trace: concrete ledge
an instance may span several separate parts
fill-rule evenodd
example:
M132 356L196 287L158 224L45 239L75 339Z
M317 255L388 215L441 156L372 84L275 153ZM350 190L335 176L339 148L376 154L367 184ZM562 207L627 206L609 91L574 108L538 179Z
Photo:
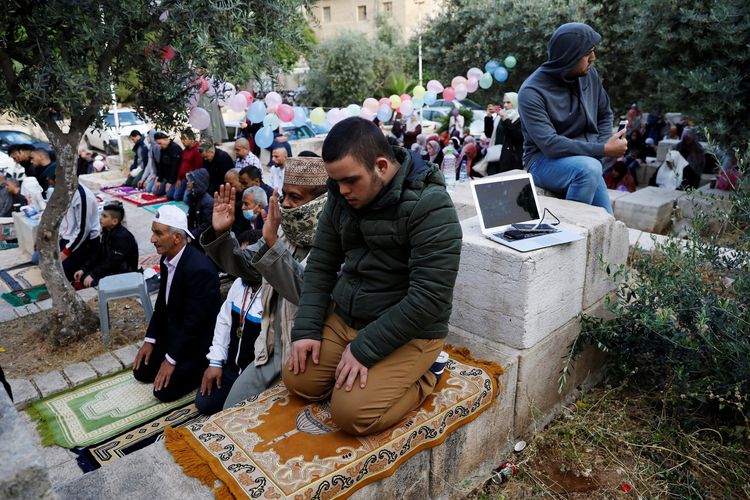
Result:
M669 226L676 201L686 193L681 191L669 190L651 186L629 194L618 199L614 211L615 218L625 223L627 227L654 233L663 233Z

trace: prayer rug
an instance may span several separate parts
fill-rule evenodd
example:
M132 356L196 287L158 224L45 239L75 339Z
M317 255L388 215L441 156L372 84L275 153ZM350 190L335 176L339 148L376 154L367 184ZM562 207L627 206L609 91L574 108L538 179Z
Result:
M114 186L108 187L101 188L101 191L110 195L121 198L140 191L142 191L137 188L126 186Z
M1 296L3 300L15 307L17 307L29 304L48 299L50 295L46 285L39 285L28 289L14 290L10 292L4 293Z
M164 431L166 427L178 428L197 421L201 419L206 420L208 416L199 414L196 406L192 403L186 406L176 409L145 424L137 427L106 441L82 450L72 450L78 455L77 463L84 472L89 472L105 465L110 465L125 456L156 442L164 439Z
M139 206L151 205L160 203L167 202L168 198L164 195L157 195L145 192L139 191L123 197L121 198L124 200Z
M0 293L12 292L22 290L27 290L40 285L44 285L44 281L41 274L39 267L34 265L29 265L0 271Z
M495 379L502 373L502 368L493 363L473 360L465 349L451 351L451 358L435 391L423 404L387 431L363 437L355 437L338 430L331 418L327 402L311 403L290 395L282 383L234 407L216 414L204 422L191 424L183 429L166 429L166 445L185 472L213 488L217 498L325 499L348 496L366 484L393 474L404 461L422 450L442 443L451 431L471 421L490 406L496 398L498 385Z
M192 391L184 397L171 403L162 403L152 395L153 384L147 384L136 381L130 369L119 373L35 402L27 411L36 423L44 446L55 445L68 448L89 446L122 433L127 430L151 420L173 409L187 405L194 400L196 392Z
M188 210L188 205L185 203L180 201L176 201L172 200L174 201L169 201L165 203L161 203L153 204L146 206L141 207L150 213L155 214L160 207L167 205L174 205L181 209L187 214Z
M18 248L18 242L0 241L0 251L2 250L6 250Z

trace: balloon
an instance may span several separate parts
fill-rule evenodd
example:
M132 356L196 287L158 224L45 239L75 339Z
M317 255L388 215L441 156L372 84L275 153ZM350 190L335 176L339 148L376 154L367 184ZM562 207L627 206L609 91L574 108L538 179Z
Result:
M517 63L517 61L515 57L511 55L510 55L505 58L504 62L505 68L506 66L509 70L515 67Z
M479 83L477 78L473 77L469 78L466 85L468 93L472 93L478 90Z
M298 127L304 125L307 120L307 116L304 108L300 107L293 107L294 116L292 122L293 125Z
M432 91L427 91L424 96L424 103L429 106L433 105L436 101L437 100L437 96L436 92Z
M407 100L407 101L402 102L399 108L400 113L405 116L410 116L414 111L414 105L411 100Z
M189 122L193 128L200 130L206 129L210 126L211 122L210 116L208 112L204 109L199 107L194 107L191 111L189 115Z
M501 83L507 80L508 76L508 70L501 66L497 68L494 72L494 77L497 81Z
M414 98L418 98L419 99L423 98L426 91L426 90L423 86L419 85L416 85L413 90L413 94Z
M500 65L497 61L491 60L485 64L485 71L488 73L492 74Z
M276 92L272 91L267 94L264 100L265 100L266 105L270 107L277 106L282 103L283 99L282 99L281 95Z
M467 79L462 76L457 76L455 77L454 77L451 83L451 85L454 89L460 85L462 85L460 84L466 85Z
M401 100L401 102L408 101L412 99L412 97L408 94L405 93L400 96Z
M459 84L459 85L455 87L454 92L455 90L455 98L459 100L464 99L467 97L468 92L467 88L465 84Z
M453 101L455 99L456 95L455 90L451 87L449 87L444 89L443 94L443 99L449 102Z
M371 121L375 118L375 113L373 113L370 109L366 107L362 107L360 110L359 116L364 119Z
M412 101L411 101L415 110L421 109L424 105L423 99L415 97Z
M372 112L373 116L377 111L379 107L379 104L377 100L371 97L364 100L362 107L367 109Z
M346 108L349 115L350 116L358 116L361 109L359 105L355 104L351 104Z
M393 94L395 95L391 95L389 99L391 104L391 108L395 110L396 109L398 109L401 103L401 99L400 96Z
M279 119L283 122L291 122L294 117L294 110L290 105L286 104L279 104L276 110L276 113Z
M477 80L479 80L483 74L484 73L481 69L476 67L473 67L467 71L467 79L471 79L473 78Z
M392 116L392 112L391 107L386 105L382 105L379 109L376 116L381 122L385 122L389 120Z
M321 108L317 106L310 114L310 119L313 124L318 125L322 124L325 120L326 116L325 111Z
M332 125L334 125L340 121L348 116L348 112L346 110L342 110L338 108L333 108L326 113L326 121Z
M264 129L266 127L272 130L276 130L280 124L280 119L276 114L270 113L265 116L263 120L262 120ZM260 147L265 147L264 145Z
M441 93L444 89L443 85L438 81L436 80L430 80L427 85L427 90L430 91L434 92L436 94Z
M236 94L229 99L229 106L231 110L237 112L241 112L246 109L248 105L246 96L240 94Z
M253 96L250 92L246 91L242 91L238 92L238 95L243 95L246 99L246 106L247 106L251 105L254 100Z
M492 75L488 72L483 74L479 81L479 86L483 89L487 89L491 87L492 83Z
M261 123L266 115L266 106L262 101L258 100L251 104L246 116L253 123Z
M384 97L380 99L378 103L378 110L381 106L386 105L391 106L391 102L389 98L385 97Z
M255 142L258 147L262 148L266 148L270 147L273 142L274 137L273 130L271 128L264 126L256 132L255 137ZM268 116L274 116L273 114Z

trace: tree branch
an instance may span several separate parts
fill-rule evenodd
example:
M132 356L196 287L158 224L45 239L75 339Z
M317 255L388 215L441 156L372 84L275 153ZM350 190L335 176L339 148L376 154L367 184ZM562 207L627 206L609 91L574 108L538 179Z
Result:
M4 48L0 48L0 69L6 82L8 90L11 96L14 96L18 89L18 84L12 61Z

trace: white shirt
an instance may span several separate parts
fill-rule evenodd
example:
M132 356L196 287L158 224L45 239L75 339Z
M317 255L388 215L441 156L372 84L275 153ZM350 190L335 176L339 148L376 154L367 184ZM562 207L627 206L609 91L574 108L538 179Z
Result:
M235 161L235 167L241 169L248 166L254 166L262 171L262 166L260 161L258 157L251 152L249 152L245 158L241 158L237 157Z
M174 277L178 263L187 245L186 245L171 259L165 258L164 263L167 271L167 275L165 297L165 304L168 304L172 281ZM166 359L171 365L176 365L176 361L168 354L164 354ZM153 338L147 336L143 341L153 344L157 341Z
M68 252L73 252L83 243L89 239L99 238L100 228L98 208L98 203L94 194L86 187L82 184L79 184L85 195L86 208L83 211L83 203L79 188L75 191L70 205L60 226L59 233L60 238L67 241L64 251Z
M281 193L284 181L285 168L274 165L270 167L269 172L270 179L268 184L274 189Z
M47 203L43 196L43 191L37 179L31 175L22 180L20 194L26 198L27 204L39 212L41 212L45 210Z

